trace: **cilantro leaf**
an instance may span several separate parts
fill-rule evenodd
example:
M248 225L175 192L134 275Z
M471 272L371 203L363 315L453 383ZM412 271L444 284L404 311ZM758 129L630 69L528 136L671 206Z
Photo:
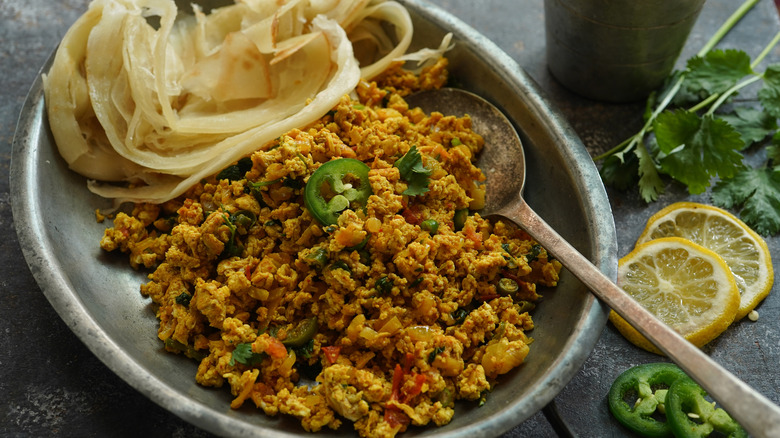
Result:
M415 146L412 146L407 153L395 162L394 166L398 168L401 176L407 183L408 187L402 194L412 196L420 195L428 191L429 177L432 171L424 166L421 155Z
M611 155L605 159L600 170L600 174L604 183L619 190L625 190L637 183L639 170L637 158L635 154L629 153L624 156L620 154Z
M688 60L687 65L688 71L683 84L684 89L703 98L710 94L722 93L732 86L741 78L753 73L750 63L750 56L742 50L731 49L725 50L716 49L709 52L703 57L696 56Z
M638 167L640 177L639 184L640 194L644 201L649 203L657 200L659 195L664 192L664 185L659 175L655 164L651 156L643 144L639 144L636 149L635 153L638 158Z
M766 152L767 158L773 162L774 163L780 163L780 145L774 144L766 147Z
M188 307L191 301L192 297L192 295L191 295L185 291L180 294L175 298L175 302L185 307Z
M690 194L703 193L710 184L710 178L716 176L723 178L731 178L741 166L742 156L738 151L745 145L736 130L727 123L708 114L701 117L689 111L678 110L664 112L658 116L653 124L659 148L666 155L659 160L663 171L675 179L687 185Z
M230 366L234 366L236 362L249 366L259 365L266 356L264 353L254 353L252 350L252 343L241 343L236 346L231 355L231 359L229 363Z
M718 182L712 192L712 200L714 204L724 208L731 208L741 205L740 217L749 226L762 235L776 234L780 229L780 168L744 168L733 178Z
M761 141L779 128L775 117L764 111L748 107L736 107L733 114L723 115L720 117L739 132L741 138L745 144L743 149L753 144Z
M773 64L767 67L763 75L763 86L758 92L758 98L765 110L774 117L780 117L780 64Z
M301 357L305 359L309 359L313 356L314 346L314 339L312 338L307 342L303 345L294 349L297 357Z
M437 355L444 352L445 350L444 346L440 346L435 348L429 353L428 358L428 363L433 363Z
M772 144L766 147L766 151L767 159L772 161L775 164L780 164L780 130L773 135L772 140Z

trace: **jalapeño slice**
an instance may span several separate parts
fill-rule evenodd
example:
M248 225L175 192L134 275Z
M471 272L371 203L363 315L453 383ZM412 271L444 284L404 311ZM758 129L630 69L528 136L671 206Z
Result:
M369 182L368 175L370 169L364 162L351 158L341 158L324 163L312 174L307 183L304 192L304 202L311 215L323 225L335 224L342 211L355 206L365 207L368 199L373 193Z
M311 317L303 320L289 330L286 334L286 338L281 341L283 345L295 348L299 348L303 346L316 335L318 328L318 321L316 317Z
M677 380L687 376L682 370L675 365L667 363L650 363L636 366L627 370L620 375L611 386L608 397L609 408L614 417L623 425L641 436L658 438L663 437L671 437L672 433L669 424L661 418L657 418L664 406L669 387ZM665 409L667 418L669 409Z
M707 392L687 376L674 382L669 389L666 399L667 410L666 415L668 423L676 438L694 438L705 437L717 431L717 436L723 436L729 438L747 438L748 434L727 412L720 408L716 408L705 397Z

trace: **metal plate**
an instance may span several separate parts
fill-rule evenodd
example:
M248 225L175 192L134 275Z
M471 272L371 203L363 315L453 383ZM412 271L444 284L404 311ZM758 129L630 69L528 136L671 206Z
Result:
M157 323L149 301L139 294L139 285L146 281L145 273L129 269L125 257L106 255L97 246L106 224L96 223L94 210L108 208L111 202L93 195L86 189L85 179L71 172L58 154L46 120L41 81L38 77L23 108L13 146L10 180L15 224L27 264L49 301L73 332L116 374L155 402L189 422L220 435L282 437L297 436L304 432L297 420L284 416L271 418L250 406L234 411L229 408L231 397L228 390L199 387L194 380L197 365L186 358L165 353L156 337ZM482 95L503 110L517 127L524 144L528 169L525 197L530 205L612 279L616 274L616 237L610 206L598 173L580 140L519 66L487 39L451 15L421 0L403 1L413 15L415 28L414 47L436 46L446 32L454 32L455 47L449 54L452 76L461 86ZM534 312L536 327L531 334L535 341L525 365L501 378L484 407L459 402L453 422L443 427L411 428L404 436L448 436L461 437L496 436L531 416L550 401L576 373L595 344L606 322L606 310L571 276L565 271L557 288L544 291L544 299ZM337 431L323 431L319 436L343 436L354 432L348 424ZM41 70L48 71L51 59Z

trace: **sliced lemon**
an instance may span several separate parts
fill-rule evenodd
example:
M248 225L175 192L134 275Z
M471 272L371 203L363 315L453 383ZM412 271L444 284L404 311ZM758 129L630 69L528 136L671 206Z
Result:
M770 292L774 279L771 257L767 244L763 239L742 221L725 210L712 206L689 202L681 202L670 205L661 210L649 219L645 229L638 239L637 245L659 237L676 236L688 239L715 252L723 258L735 277L741 297L740 307L735 320L741 319L753 310Z
M652 240L638 246L619 261L618 274L618 284L648 310L699 348L714 339L724 331L734 320L740 305L740 297L735 279L723 259L716 253L688 240L677 237L668 237ZM649 351L660 354L661 352L613 310L608 317L624 337L634 344Z

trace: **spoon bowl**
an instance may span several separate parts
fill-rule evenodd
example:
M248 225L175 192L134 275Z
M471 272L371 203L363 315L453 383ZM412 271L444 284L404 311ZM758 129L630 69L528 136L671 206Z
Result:
M525 156L520 138L507 117L491 103L476 94L461 89L445 88L444 89L423 91L407 97L406 99L410 107L419 107L427 113L435 111L442 112L443 107L448 109L453 113L448 115L458 115L469 114L472 121L472 129L483 136L486 146L490 148L489 153L482 153L478 159L478 165L487 176L486 204L481 213L485 215L497 211L524 190L526 170Z
M503 113L486 100L472 93L459 89L449 88L416 94L406 99L410 106L417 106L428 112L435 110L447 115L462 116L467 114L471 117L473 130L485 138L485 145L478 165L482 168L487 178L486 206L480 213L484 216L495 216L510 220L522 228L556 258L595 295L625 319L691 376L739 422L753 437L780 437L780 408L718 364L639 304L545 222L522 198L526 173L523 147L517 132Z

